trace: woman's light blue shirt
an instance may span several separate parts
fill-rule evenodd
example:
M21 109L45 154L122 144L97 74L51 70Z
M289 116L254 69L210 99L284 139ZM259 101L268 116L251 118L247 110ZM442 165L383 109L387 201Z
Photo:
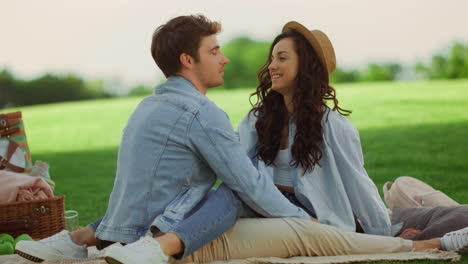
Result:
M327 107L322 123L324 130L323 156L319 162L321 166L316 165L313 171L305 173L301 167L291 169L290 172L293 182L297 199L309 210L316 212L318 220L322 223L334 226L347 231L356 231L355 215L365 232L369 234L386 235L392 235L391 222L385 206L374 183L369 177L364 167L364 163L358 131L345 117ZM255 158L255 150L258 140L255 125L257 118L250 112L241 122L238 127L238 131L241 143L255 166L266 175L273 177L274 166L268 166L262 161ZM289 124L289 149L291 149L296 129L295 123L290 119Z

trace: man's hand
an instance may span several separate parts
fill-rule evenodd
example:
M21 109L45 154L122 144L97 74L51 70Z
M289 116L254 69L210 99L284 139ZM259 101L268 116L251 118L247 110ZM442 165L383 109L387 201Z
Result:
M318 219L311 217L311 219L313 222L320 223Z

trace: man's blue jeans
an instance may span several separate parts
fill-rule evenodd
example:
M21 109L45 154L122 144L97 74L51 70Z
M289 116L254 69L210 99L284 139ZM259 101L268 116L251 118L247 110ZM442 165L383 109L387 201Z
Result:
M214 240L225 232L235 224L238 218L243 217L262 217L243 203L234 192L222 183L217 189L211 190L199 204L189 213L187 217L171 230L169 232L175 233L183 242L185 247L184 252L173 257L180 259L190 255L200 248ZM291 202L303 208L292 196L285 195ZM91 224L90 227L96 230L101 220L101 219ZM155 235L158 229L152 226L151 230Z
M234 192L222 183L218 188L210 191L205 197L189 214L182 222L169 231L174 233L183 241L185 248L183 253L173 257L182 258L191 254L200 248L214 240L233 226L239 217L261 217L243 204ZM102 219L102 218L89 225L93 230L96 230ZM153 227L151 229L153 233L157 232L157 228Z

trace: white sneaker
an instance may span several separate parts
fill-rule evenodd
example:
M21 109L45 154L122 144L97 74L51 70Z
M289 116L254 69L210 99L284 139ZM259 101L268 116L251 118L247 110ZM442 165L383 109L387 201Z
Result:
M113 247L123 247L123 245L117 242L113 244L112 244L101 250L99 250L96 248L88 248L88 258L94 258L92 259L99 258L104 258L106 254L107 251Z
M448 233L444 235L441 239L441 241L442 249L446 251L451 251L456 252L462 255L467 255L468 253L468 227L465 227L465 228Z
M41 262L47 260L59 260L69 258L87 258L88 255L86 245L78 245L72 241L70 235L70 231L64 230L52 236L38 241L21 241L16 244L16 254L17 254L29 260L36 262Z
M163 252L159 244L156 240L151 237L147 236L142 238L135 242L122 247L113 247L108 249L105 254L105 259L107 263L112 264L164 264L168 262L168 257Z

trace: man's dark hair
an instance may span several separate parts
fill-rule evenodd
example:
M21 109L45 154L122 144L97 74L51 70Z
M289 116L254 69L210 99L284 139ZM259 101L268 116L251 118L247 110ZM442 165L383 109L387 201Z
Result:
M151 48L151 53L154 60L167 78L174 75L181 69L180 54L185 53L193 57L196 63L199 59L198 50L200 46L202 38L208 36L219 33L221 29L220 23L211 21L202 15L192 15L188 16L180 16L172 19L165 24L158 27L153 34Z

